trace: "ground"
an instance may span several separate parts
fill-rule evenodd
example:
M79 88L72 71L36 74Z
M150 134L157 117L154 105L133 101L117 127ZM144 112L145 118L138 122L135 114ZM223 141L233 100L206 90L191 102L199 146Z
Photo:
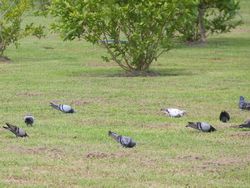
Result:
M106 53L104 49L82 41L64 42L57 36L52 34L44 39L39 40L31 37L22 40L19 48L11 47L6 51L6 55L11 59L11 63L0 63L0 114L1 124L9 122L24 128L30 136L29 138L17 138L12 134L4 129L0 129L0 187L185 187L250 187L250 148L249 143L250 131L246 129L240 129L234 126L242 123L245 119L250 118L250 111L241 111L238 107L239 96L243 95L250 102L249 52L250 46L250 2L241 0L242 7L241 12L244 24L230 33L209 37L207 44L202 46L196 45L188 46L182 45L164 54L152 65L151 70L158 73L152 76L131 77L126 75L116 64L103 62L100 57ZM109 130L131 137L137 142L137 147L130 149L122 148L107 135ZM188 121L205 121L211 123L218 131L211 133L204 133L184 127ZM165 107L175 107L187 110L187 115L181 118L168 118L159 110ZM49 105L50 101L72 105L78 113L72 114L65 114L52 109ZM33 127L26 127L22 117L27 113L32 113L36 119ZM222 110L230 112L231 118L230 123L223 123L219 121L219 115Z

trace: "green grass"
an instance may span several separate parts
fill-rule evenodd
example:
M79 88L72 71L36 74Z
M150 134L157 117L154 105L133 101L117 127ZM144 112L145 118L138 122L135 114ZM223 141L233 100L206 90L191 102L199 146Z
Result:
M3 126L6 121L24 128L31 137L26 139L18 139L4 129L0 129L0 187L139 187L250 187L250 148L249 144L250 132L231 127L243 122L246 118L250 118L250 112L240 111L237 104L240 94L250 100L250 79L249 75L250 65L250 3L246 0L242 1L242 13L245 24L230 33L216 36L210 37L207 45L201 46L181 46L161 56L158 61L152 65L152 70L160 73L160 76L148 77L129 77L123 76L123 71L114 64L102 62L100 56L106 53L104 49L82 41L62 42L57 36L51 35L44 39L27 38L21 41L21 46L16 50L13 46L7 50L6 55L12 59L13 63L0 63L0 121ZM108 129L119 133L133 137L138 143L137 147L132 149L124 149L107 136ZM184 127L188 121L207 121L216 127L218 131L207 135ZM187 116L177 119L166 117L159 111L163 107L176 107L187 110ZM64 114L49 108L49 101L55 101L72 105L78 111L74 114ZM36 117L35 127L27 128L22 119L25 114L30 112ZM227 110L232 116L230 123L224 124L219 121L218 117L221 110Z

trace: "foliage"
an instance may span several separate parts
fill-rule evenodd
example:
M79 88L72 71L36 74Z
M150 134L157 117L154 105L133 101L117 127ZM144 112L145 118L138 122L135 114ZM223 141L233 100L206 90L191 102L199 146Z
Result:
M206 36L210 34L219 33L223 33L228 32L242 23L239 14L240 5L239 7L239 1L235 0L199 0L195 6L189 8L190 12L189 17L187 17L186 22L183 26L179 28L179 32L183 35L184 39L188 41L192 41L205 40Z
M104 57L105 61L114 60L119 66L128 71L134 70L137 71L144 71L148 69L152 62L158 58L163 52L169 50L171 47L171 41L176 31L176 25L181 25L182 19L186 11L184 5L194 1L186 0L181 2L169 0L161 0L157 1L147 0L141 0L137 1L131 0L97 0L87 1L77 0L73 1L69 0L53 0L51 8L51 14L59 18L57 23L53 25L53 28L62 33L65 40L72 40L76 38L82 38L94 44L98 43L103 45L107 50L110 56L111 57ZM164 40L165 45L165 49L161 49L161 44Z
M34 27L33 23L29 24L27 24L24 29L21 27L22 19L23 14L30 8L30 1L28 0L2 0L0 3L0 52L0 56L2 56L4 52L9 45L13 43L17 46L18 45L18 41L19 39L28 35L34 35L40 38L43 34L41 26L37 27Z

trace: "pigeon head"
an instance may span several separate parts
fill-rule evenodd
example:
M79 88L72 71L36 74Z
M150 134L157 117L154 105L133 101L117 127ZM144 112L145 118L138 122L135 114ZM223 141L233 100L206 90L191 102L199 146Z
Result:
M242 96L240 96L240 101L244 101L244 97Z
M169 114L169 113L168 109L166 109L162 108L161 111L167 114Z
M197 128L197 125L193 122L188 122L188 126L187 124L186 127Z

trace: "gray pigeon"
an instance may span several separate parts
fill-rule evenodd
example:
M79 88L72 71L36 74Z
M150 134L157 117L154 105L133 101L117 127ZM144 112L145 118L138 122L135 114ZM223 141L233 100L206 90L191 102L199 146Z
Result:
M56 109L65 113L74 113L75 112L73 108L71 106L63 104L56 104L52 102L50 102L50 106L54 108L55 109Z
M228 112L224 111L223 110L220 114L219 118L220 120L221 121L225 123L229 121L230 120L230 116Z
M250 103L245 101L244 97L242 96L240 96L239 103L239 108L245 110L250 110Z
M248 120L246 120L243 124L239 125L239 128L250 128L250 119Z
M109 131L108 134L110 136L124 147L129 148L131 148L135 146L136 144L132 139L132 138L120 135L119 135L116 133Z
M209 132L216 131L216 129L211 125L205 122L188 122L188 126L187 124L186 127L190 127L201 131L204 132Z
M28 136L26 132L25 133L25 129L24 131L23 129L18 127L14 125L12 125L8 123L6 123L7 127L5 126L2 127L10 131L16 135L16 137L27 137Z
M32 126L35 120L35 118L31 115L25 115L24 118L24 122L25 122L27 126Z

